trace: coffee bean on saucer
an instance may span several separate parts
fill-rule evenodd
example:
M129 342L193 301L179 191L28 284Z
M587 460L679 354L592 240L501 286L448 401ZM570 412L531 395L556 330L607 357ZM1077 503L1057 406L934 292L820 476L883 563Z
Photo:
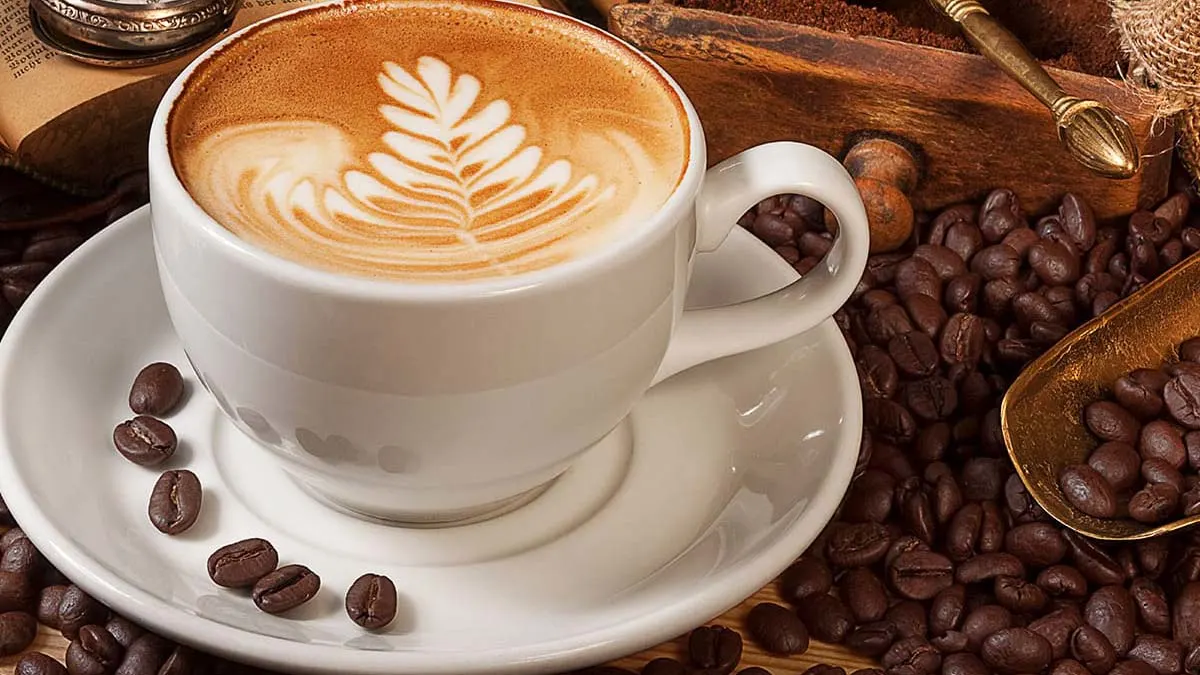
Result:
M259 538L251 538L227 545L215 551L208 559L207 567L210 578L218 585L230 588L250 588L263 577L274 570L278 564L278 555L274 547L266 540Z
M77 586L71 585L64 592L60 602L58 615L59 629L63 636L70 640L76 639L81 628L87 625L106 623L111 611Z
M41 589L36 611L37 618L40 623L54 629L60 629L59 608L63 596L69 587L68 585L51 585Z
M23 654L14 666L13 675L68 675L67 669L54 658L40 652L31 652Z
M31 614L20 611L11 611L0 613L0 657L17 654L23 651L31 645L37 633L37 621Z
M183 379L178 369L173 364L158 362L144 367L137 375L131 387L129 395L129 407L135 414L144 415L162 416L172 411L181 400L184 390Z
M291 564L277 569L260 578L253 586L251 594L255 605L262 611L273 614L285 612L298 607L314 597L320 589L320 577L303 565Z
M715 625L702 627L693 630L688 639L688 654L691 665L714 675L729 675L736 667L741 659L743 646L741 636L736 632L724 626Z
M746 619L746 626L752 638L766 651L773 654L788 655L801 654L808 650L809 642L808 632L802 621L791 611L779 605L771 603L760 603L751 610Z
M660 657L650 661L641 669L641 675L687 675L688 671L684 664L674 659L665 657ZM744 669L739 675L746 672Z
M383 628L395 618L397 610L397 593L393 582L386 576L375 574L363 574L351 585L345 597L345 609L351 620L361 627L372 630Z
M203 491L199 480L193 472L186 470L173 470L162 473L155 485L149 501L148 514L152 523L159 531L169 535L179 534L189 529L196 522L201 510Z
M110 675L121 665L125 649L102 625L88 625L80 629L78 638L69 645L66 654L66 664L71 675Z
M163 421L144 415L140 415L132 419L121 423L114 429L113 440L116 449L129 461L144 466L155 466L169 459L175 452L177 445L177 438L173 429Z

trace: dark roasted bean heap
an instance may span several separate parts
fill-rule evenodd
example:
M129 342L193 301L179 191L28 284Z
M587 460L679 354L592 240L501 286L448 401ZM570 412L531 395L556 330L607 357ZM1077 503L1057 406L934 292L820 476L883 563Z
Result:
M810 638L843 645L879 664L849 675L1105 675L1200 674L1200 532L1189 532L1119 547L1095 542L1060 529L1027 494L1005 455L997 409L1005 388L1023 366L1063 336L1200 248L1200 220L1192 213L1196 195L1181 191L1154 210L1135 213L1125 224L1098 225L1084 202L1069 194L1055 213L1031 223L1011 192L997 189L980 204L953 206L932 217L918 215L916 239L905 252L873 256L852 301L835 316L858 362L866 422L860 467L837 518L778 581L782 604L758 603L740 625L699 627L683 641L683 659L658 658L642 668L645 675L770 675L764 668L741 668L744 633L760 650L791 659L808 651ZM1083 413L1099 444L1087 463L1065 473L1064 488L1096 514L1132 514L1134 494L1143 494L1147 513L1189 513L1200 507L1200 487L1180 469L1200 468L1200 443L1189 442L1189 432L1200 426L1200 346L1181 345L1179 363L1162 371L1137 371L1115 383L1111 399ZM24 654L15 665L21 675L263 672L195 654L112 614L52 569L16 528L0 536L0 654L24 650L33 638L32 617L72 638L66 666L40 654ZM250 589L259 603L283 611L311 597L320 581L303 569L281 568L269 543L253 540L225 547L209 563L216 582ZM820 205L803 197L768 198L739 221L803 273L818 265L832 243ZM0 236L0 320L6 320L49 266L83 239L75 231L14 237L22 243L9 254ZM385 627L396 613L395 587L384 577L364 575L345 597L348 616L366 628ZM195 486L179 475L162 480L150 516L162 530L175 530L194 517ZM130 399L135 412L161 415L172 410L180 393L172 373L145 373ZM122 440L127 457L149 465L166 453L149 428ZM788 667L808 675L848 675L842 666ZM596 675L627 675L627 671L607 666L590 670ZM0 500L0 529L13 523Z

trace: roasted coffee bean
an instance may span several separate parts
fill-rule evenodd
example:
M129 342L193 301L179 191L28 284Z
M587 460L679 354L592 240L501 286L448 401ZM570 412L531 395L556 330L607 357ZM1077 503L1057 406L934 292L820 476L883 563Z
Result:
M1170 635L1171 623L1170 607L1166 594L1158 584L1151 580L1144 577L1134 578L1129 590L1137 611L1141 626L1148 632L1166 635Z
M926 295L941 303L941 280L935 268L929 263L921 258L907 257L897 265L896 272L895 287L902 301L915 294Z
M1200 646L1187 651L1187 654L1184 659L1184 671L1190 675L1194 675L1196 673L1200 673Z
M1038 576L1036 580L1037 585L1049 595L1057 597L1082 598L1087 595L1087 581L1078 569L1065 565L1054 565L1043 570Z
M787 602L798 603L812 596L826 594L832 586L833 582L832 572L824 561L808 555L801 557L788 568L780 577L780 594Z
M899 404L887 399L867 399L864 403L864 421L868 429L876 439L889 443L907 444L912 441L916 433L916 422L911 413ZM876 449L877 454L879 449L877 444Z
M941 635L959 628L963 619L965 608L966 595L964 586L960 584L954 584L938 593L933 599L929 611L929 630L934 635Z
M894 336L888 343L887 349L889 354L899 370L909 376L927 376L936 371L939 361L939 355L936 347L930 337L923 333L914 331Z
M997 603L1018 614L1030 614L1040 610L1047 604L1047 598L1044 592L1037 586L1020 578L1004 576L1000 576L995 579L993 591Z
M1033 567L1044 567L1056 564L1064 559L1067 553L1067 546L1057 527L1048 523L1028 523L1015 526L1006 534L1006 550L1014 555L1027 565Z
M1011 627L999 630L987 637L981 645L980 655L984 662L1000 673L1011 675L1040 672L1050 665L1052 658L1052 647L1045 638L1026 628Z
M278 563L278 554L272 545L264 539L252 538L227 545L215 551L208 559L207 567L210 578L218 585L230 588L247 588L252 586L260 579L275 569Z
M1167 409L1175 420L1189 429L1200 429L1200 376L1185 373L1174 378L1164 387L1163 398Z
M1184 655L1182 647L1177 643L1163 636L1143 634L1136 637L1134 643L1127 655L1130 659L1141 661L1152 667L1160 675L1170 675L1182 672Z
M1200 363L1188 361L1181 361L1168 364L1165 368L1165 372L1169 377L1174 378L1184 374L1200 376Z
M189 648L181 645L177 645L159 669L158 675L190 675L202 669L203 657Z
M1051 645L1053 659L1065 658L1069 653L1071 634L1084 623L1082 617L1077 608L1071 607L1064 607L1032 621L1027 625L1029 629L1045 638Z
M1012 310L1014 299L1025 290L1013 279L994 279L985 281L983 289L983 309L988 316L998 319L1004 319Z
M937 422L922 427L917 436L914 449L916 457L919 461L930 462L939 461L945 454L951 445L952 431L948 424L941 422Z
M746 619L747 630L758 645L771 654L790 655L801 654L808 650L809 642L808 632L802 621L791 611L779 605L771 603L760 603L751 610Z
M1085 621L1105 635L1112 645L1118 656L1124 656L1132 645L1136 628L1136 611L1133 598L1123 586L1109 585L1097 590L1088 598L1083 611Z
M172 653L174 645L166 640L152 633L144 633L127 648L123 660L114 675L145 675L151 673L157 673Z
M1025 258L1028 254L1029 249L1041 239L1034 230L1024 227L1013 230L1000 242L1014 249L1021 258Z
M1157 217L1150 211L1139 211L1130 216L1128 227L1129 236L1127 243L1143 240L1153 246L1161 246L1169 239L1172 233L1172 228L1169 221Z
M928 619L926 609L920 602L909 600L903 600L891 606L886 612L885 620L893 623L897 629L897 635L901 638L919 637L925 639L928 635Z
M1100 518L1110 518L1116 516L1117 504L1116 494L1111 484L1093 468L1085 464L1067 466L1059 473L1059 486L1066 500L1073 506L1087 515Z
M1170 541L1165 538L1156 538L1136 542L1135 546L1137 550L1140 568L1145 576L1151 579L1156 579L1162 574L1166 567L1168 557L1170 553Z
M940 476L934 484L933 496L932 500L935 518L939 526L944 525L960 510L965 501L962 491L952 474Z
M809 231L800 235L797 240L799 251L804 257L810 257L823 258L832 246L832 239L828 239L814 232Z
M961 478L963 490L974 499L985 501L1000 499L1003 494L1006 468L1003 461L993 457L973 457L965 462L962 467Z
M293 564L281 567L263 576L253 585L251 596L256 606L262 611L273 614L285 612L304 604L315 596L320 588L320 577L303 565Z
M716 625L697 628L692 631L688 640L688 653L691 664L695 667L716 675L727 675L735 669L741 659L743 646L741 636L736 632L723 626Z
M886 351L873 345L865 345L860 350L857 356L857 361L860 386L864 396L868 397L889 398L893 397L898 390L899 376L895 363Z
M31 576L35 576L40 574L45 562L41 555L31 541L23 538L14 542L4 549L3 553L0 557L0 571L7 572L14 572Z
M31 614L19 611L0 612L0 657L7 656L20 653L31 645L37 633L37 621Z
M904 672L918 674L935 673L940 670L942 663L942 657L939 651L923 638L915 637L898 639L881 658L881 664L891 672Z
M789 244L793 241L794 233L790 224L778 214L762 213L755 218L751 227L753 233L765 242L774 246Z
M950 226L946 231L944 245L955 252L965 261L970 261L978 251L982 248L984 241L982 234L977 226L970 222L959 222Z
M981 275L973 273L967 273L954 278L948 282L944 291L943 303L948 313L974 313L978 310L983 289L983 279Z
M675 659L664 657L660 657L650 661L641 669L641 675L688 675L688 671L685 665ZM737 674L743 675L752 669L744 669Z
M1186 584L1180 589L1172 604L1172 633L1173 639L1181 644L1187 650L1200 649L1200 582L1193 581Z
M1141 661L1131 659L1120 661L1109 671L1109 675L1156 675L1155 671L1147 664Z
M974 555L983 517L983 508L977 503L968 503L952 517L945 534L945 543L947 554L952 561L961 563Z
M906 529L913 534L924 541L931 543L934 541L936 533L936 521L931 503L926 493L919 489L914 489L907 492L897 490L897 499L902 498L901 511Z
M869 657L877 657L883 655L897 639L897 630L895 625L887 621L880 621L857 626L846 638L845 646L852 651L861 655Z
M979 226L984 239L990 243L1001 241L1008 233L1017 228L1026 226L1025 217L1017 197L1010 189L998 189L992 191L987 197L980 209L978 219Z
M954 583L954 564L943 555L930 551L912 551L899 555L888 567L888 576L889 582L896 593L905 598L919 600L929 600Z
M13 675L68 675L67 669L55 659L45 654L38 652L29 652L21 656L14 666Z
M917 294L909 297L903 302L916 328L927 335L932 339L936 339L947 320L947 314L940 303L929 296L921 294Z
M877 439L872 435L871 449L871 456L867 464L868 468L878 469L887 473L898 481L906 480L916 475L915 470L905 453L889 442Z
M1172 486L1176 492L1182 492L1186 489L1185 480L1182 473L1176 468L1162 459L1155 458L1145 460L1141 466L1141 474L1146 483L1151 484L1163 483Z
M992 675L991 671L987 665L974 654L966 653L955 653L944 657L942 666L941 675Z
M843 641L854 625L854 620L848 608L836 597L827 594L811 595L797 606L797 612L813 637L824 642L837 644Z
M1186 257L1185 247L1180 239L1172 238L1166 242L1158 252L1159 261L1165 269L1175 266Z
M2 535L0 535L0 552L5 550L15 542L27 538L23 531L19 527L15 527L8 530Z
M151 494L148 509L149 519L158 531L171 535L179 534L189 529L196 522L201 510L203 492L199 480L193 472L186 470L171 470L163 473L156 483Z
M973 610L965 617L961 631L968 637L968 648L972 651L978 652L986 638L996 632L1012 626L1012 615L1010 611L998 605L983 605Z
M907 254L900 253L870 255L867 264L867 270L878 285L894 285L898 264L907 258Z
M1117 660L1116 652L1106 635L1091 625L1083 625L1076 629L1070 637L1070 649L1072 657L1081 663L1094 674L1099 675L1109 672Z
M1120 584L1124 582L1126 578L1123 570L1113 557L1094 542L1070 530L1063 530L1062 535L1070 548L1072 561L1079 570L1091 583L1098 585Z
M1084 271L1089 274L1100 273L1108 273L1110 263L1118 247L1114 240L1100 242L1087 253L1084 265Z
M1006 576L1024 578L1026 569L1019 559L1008 553L996 552L978 555L959 564L956 570L955 579L958 583L965 584L977 583L991 580L999 576Z
M916 417L927 422L940 420L949 417L956 409L958 405L957 391L952 383L947 379L938 375L908 382L903 386L902 397L904 403Z
M1076 282L1074 287L1076 299L1084 306L1090 306L1093 302L1098 293L1105 291L1111 292L1120 290L1120 284L1109 274L1105 272L1086 273Z
M929 641L932 645L944 654L950 654L964 651L968 648L968 643L966 635L960 631L952 630L942 635L934 637Z
M869 568L859 567L847 571L838 582L842 598L858 623L864 623L881 620L886 612L888 605L888 598L882 581Z
M149 416L141 415L122 423L114 429L113 438L114 445L121 455L133 463L145 466L155 466L169 459L175 452L177 445L177 438L173 429L166 423Z
M1095 469L1116 491L1123 491L1132 488L1136 483L1140 474L1140 457L1137 452L1132 446L1125 442L1106 442L1099 446L1089 454L1088 465Z
M1062 229L1075 245L1078 251L1084 252L1092 248L1096 243L1097 227L1092 209L1084 200L1071 193L1067 193L1063 198L1058 211Z
M846 670L840 667L827 664L817 664L804 671L803 675L846 675Z
M64 592L60 601L58 613L59 629L63 636L70 640L76 639L82 627L93 624L104 624L109 617L109 609L93 598L77 586L71 585Z
M1003 244L996 244L983 249L972 257L969 270L980 275L987 280L1015 277L1020 270L1021 256L1012 248Z
M45 587L41 590L36 610L36 615L39 623L54 629L60 629L59 609L62 598L69 586L65 585L53 585Z
M182 398L184 391L183 379L177 368L169 363L158 362L148 365L139 372L132 385L129 395L129 404L132 411L138 415L162 416L172 411Z
M145 633L144 629L125 618L115 614L110 617L104 628L117 640L117 642L127 649L140 637Z
M831 537L827 546L827 557L830 563L843 568L869 566L883 559L891 543L891 536L886 527L876 523L861 523L848 526L839 530Z
M1043 240L1036 243L1029 249L1028 256L1031 267L1044 284L1055 285L1074 284L1080 276L1081 270L1081 262L1076 252L1063 244L1057 242Z
M393 582L386 576L375 574L363 574L353 583L346 594L344 606L347 614L354 623L364 628L372 630L383 628L392 622L397 612L397 592Z
M1104 291L1097 294L1092 304L1092 315L1097 316L1101 315L1119 302L1120 297L1116 292Z
M1130 517L1140 522L1150 524L1160 523L1169 519L1177 512L1179 507L1180 493L1176 487L1168 483L1159 483L1147 485L1132 496L1129 501L1128 510Z
M949 318L942 333L939 346L940 356L947 365L962 364L973 366L978 364L983 355L985 338L982 320L974 314L960 313Z
M1144 459L1161 459L1177 469L1183 468L1187 461L1187 455L1183 437L1183 429L1165 420L1155 420L1146 423L1142 428L1139 439L1139 451Z
M69 645L66 654L66 664L71 675L112 675L121 664L126 649L100 625L89 625L81 628L78 638Z
M1140 425L1134 416L1117 404L1109 401L1096 401L1086 406L1084 413L1085 422L1090 431L1099 438L1106 441L1119 441L1131 444L1137 444L1139 439ZM1197 381L1198 388L1200 388L1200 381Z
M932 221L921 240L925 243L943 245L948 229L956 223L974 223L978 208L971 204L958 204L942 210Z

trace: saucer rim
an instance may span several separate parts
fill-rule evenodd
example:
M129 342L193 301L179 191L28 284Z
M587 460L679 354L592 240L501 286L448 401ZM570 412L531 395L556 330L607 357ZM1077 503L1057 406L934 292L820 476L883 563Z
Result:
M773 541L724 574L712 578L703 590L662 606L630 622L606 626L545 642L487 649L479 652L368 651L323 644L311 644L249 632L196 615L156 598L124 579L69 540L56 523L41 511L29 485L19 478L13 456L7 405L0 405L0 493L22 529L51 563L87 592L116 611L168 638L233 660L250 662L262 667L314 673L353 672L368 674L421 673L455 675L465 673L533 673L562 671L617 659L674 638L740 604L770 582L813 542L835 513L851 481L862 433L862 401L855 379L844 387L843 422L855 444L847 444L827 470L827 478L806 507L811 515L781 529ZM31 338L43 312L42 298L53 295L80 268L94 263L95 254L114 241L142 236L151 236L148 206L140 207L92 237L47 275L14 319L0 346L0 383L8 381L15 357ZM853 360L848 345L831 318L812 329L828 333L820 339L833 341L840 356L842 378L854 378ZM795 274L772 250L739 227L730 235L751 238L765 258L769 256L780 264L759 267L779 276L780 285L789 281L783 269Z

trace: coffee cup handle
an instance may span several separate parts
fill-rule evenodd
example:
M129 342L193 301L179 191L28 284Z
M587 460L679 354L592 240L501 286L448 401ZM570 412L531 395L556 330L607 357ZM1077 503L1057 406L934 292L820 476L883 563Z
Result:
M779 194L800 194L821 202L838 218L838 235L824 259L805 276L776 291L756 299L725 306L685 311L677 324L663 362L654 379L655 383L700 363L774 344L805 332L832 316L851 296L865 269L869 248L870 234L866 212L853 179L836 159L817 148L796 142L775 142L753 147L709 169L696 204L697 250L704 253L720 247L742 214L764 199Z

